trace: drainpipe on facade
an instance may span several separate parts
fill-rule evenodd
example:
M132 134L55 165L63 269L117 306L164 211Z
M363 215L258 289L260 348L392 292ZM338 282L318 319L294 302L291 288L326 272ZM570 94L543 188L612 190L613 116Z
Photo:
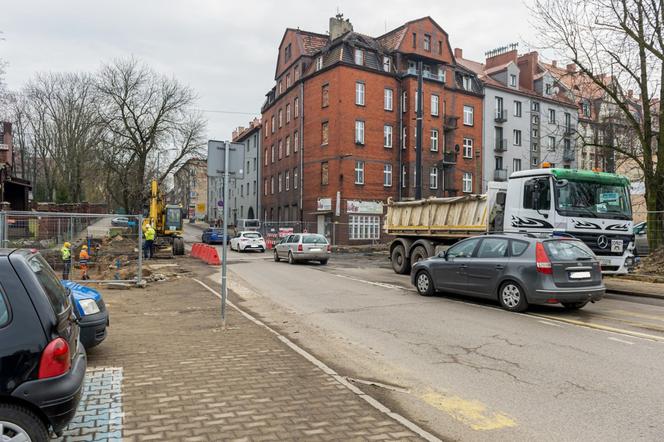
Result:
M399 177L397 181L398 185L398 200L403 201L403 175L402 171L403 165L403 108L402 110L403 96L402 79L397 76L398 81L397 94L397 110L399 118L399 131L397 148L399 152L398 159L398 168L397 173Z
M303 109L304 101L304 90L303 88L304 82L302 79L300 82L300 88L298 108L299 113L300 117L300 127L299 132L298 143L300 144L299 149L300 158L299 177L300 184L299 186L300 194L299 202L300 222L302 226L304 224L303 213L304 215L303 204L303 181L304 173L303 169L304 143L304 136L303 127L304 113Z
M416 114L416 159L415 170L416 186L415 199L418 200L422 199L422 132L423 114L422 116L423 100L423 79L422 75L423 65L422 61L418 61L417 66L418 71L417 75L418 85L416 95L417 93L416 101L417 105Z

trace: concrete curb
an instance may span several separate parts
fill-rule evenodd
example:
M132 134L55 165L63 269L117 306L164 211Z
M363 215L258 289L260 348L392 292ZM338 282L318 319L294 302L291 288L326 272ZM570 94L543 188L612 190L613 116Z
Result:
M648 298L655 299L660 299L664 300L664 295L650 293L638 292L621 289L610 288L610 286L606 286L606 293L613 293L627 296Z

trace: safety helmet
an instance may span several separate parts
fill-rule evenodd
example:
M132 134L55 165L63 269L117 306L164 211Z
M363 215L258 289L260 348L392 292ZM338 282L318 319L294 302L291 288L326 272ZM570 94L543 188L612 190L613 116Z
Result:
M87 250L88 248L88 246L87 245L83 245L81 248L83 249L81 250Z
M71 243L69 242L65 242L64 245L64 247L69 248L71 247Z

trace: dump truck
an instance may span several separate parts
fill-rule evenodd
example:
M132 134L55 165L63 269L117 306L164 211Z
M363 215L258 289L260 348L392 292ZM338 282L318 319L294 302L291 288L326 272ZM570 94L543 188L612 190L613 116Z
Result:
M386 233L394 237L389 248L392 267L396 273L407 274L415 262L435 255L453 243L467 237L496 232L548 233L579 238L599 257L604 274L625 274L634 266L634 240L629 181L626 177L608 173L569 169L544 168L515 172L504 182L489 182L487 194L396 202L388 200L384 229Z

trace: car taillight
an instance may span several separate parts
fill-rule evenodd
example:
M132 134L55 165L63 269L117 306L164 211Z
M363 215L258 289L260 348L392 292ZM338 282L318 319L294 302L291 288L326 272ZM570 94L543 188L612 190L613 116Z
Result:
M539 242L536 245L536 267L538 272L545 274L552 274L552 266L549 258L544 247L543 243Z
M69 370L71 365L70 356L70 350L69 345L65 339L61 338L56 338L48 344L42 353L40 361L39 371L38 375L39 379L49 378L59 376L65 373Z
M331 252L332 250L330 243L329 245L328 243L327 248L327 252Z
M303 246L302 244L298 244L297 250L298 252L302 252L303 250Z

